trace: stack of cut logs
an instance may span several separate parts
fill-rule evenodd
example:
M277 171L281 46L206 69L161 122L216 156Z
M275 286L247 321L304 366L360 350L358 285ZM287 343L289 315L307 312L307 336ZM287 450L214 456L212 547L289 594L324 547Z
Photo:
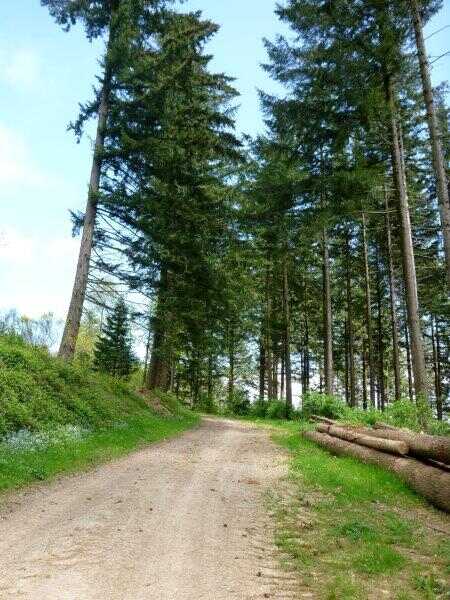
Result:
M364 462L378 465L394 472L414 490L436 506L450 513L450 437L428 435L392 427L383 423L377 424L372 428L358 427L342 424L327 418L315 416L311 418L317 422L316 431L304 431L304 436L322 446L334 454L356 457Z

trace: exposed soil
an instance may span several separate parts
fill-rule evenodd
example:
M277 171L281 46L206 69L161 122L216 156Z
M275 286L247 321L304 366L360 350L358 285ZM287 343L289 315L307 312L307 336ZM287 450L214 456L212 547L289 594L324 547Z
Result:
M263 598L297 598L298 589L295 576L280 568L276 549L273 544L273 525L264 504L265 493L271 488L276 488L287 473L286 456L270 440L266 431L245 423L220 419L206 418L200 427L172 440L152 446L84 474L62 478L47 486L42 485L8 497L0 505L0 599L67 600L240 600Z

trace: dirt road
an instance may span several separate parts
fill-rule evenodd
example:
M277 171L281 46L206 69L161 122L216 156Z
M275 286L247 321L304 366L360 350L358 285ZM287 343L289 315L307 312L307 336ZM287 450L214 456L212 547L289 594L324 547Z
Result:
M265 598L289 599L297 597L295 579L279 568L273 541L272 525L263 499L265 491L276 484L285 473L285 459L281 451L272 444L266 432L246 424L227 420L205 419L200 427L177 438L148 448L84 474L74 476L12 496L0 506L0 600L237 600Z

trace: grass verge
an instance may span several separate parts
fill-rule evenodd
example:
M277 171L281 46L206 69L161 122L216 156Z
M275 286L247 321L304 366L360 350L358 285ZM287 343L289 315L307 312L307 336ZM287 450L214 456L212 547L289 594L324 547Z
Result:
M450 597L450 543L448 535L450 524L448 516L432 508L414 494L392 473L347 457L335 457L299 435L299 422L278 426L272 435L275 441L291 452L290 477L295 493L285 496L272 492L269 502L277 520L276 542L285 555L290 567L295 569L304 585L313 592L315 597L327 600L378 600L382 598L400 600L436 600Z
M175 416L162 416L155 414L149 409L144 409L140 412L127 417L122 421L110 427L89 432L75 438L67 437L41 447L18 449L4 443L0 445L0 493L10 489L17 488L37 481L48 480L57 475L86 469L100 463L119 457L148 444L172 437L197 424L200 418L185 411Z
M200 418L183 408L172 394L145 395L134 392L131 384L94 371L77 361L65 362L51 355L47 350L27 344L20 337L12 335L0 335L0 492L41 480L47 480L58 474L76 471L117 457L147 444L173 436L196 424Z

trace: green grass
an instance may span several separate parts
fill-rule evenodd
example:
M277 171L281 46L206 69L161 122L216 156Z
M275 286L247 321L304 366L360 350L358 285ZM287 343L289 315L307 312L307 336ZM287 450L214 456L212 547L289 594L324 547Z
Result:
M64 362L52 356L47 351L26 344L16 336L0 336L0 492L41 480L49 479L58 474L76 471L120 456L141 446L173 436L196 424L200 418L182 407L169 393L158 399L168 413L166 417L152 409L150 399L134 392L129 384L95 372L82 364Z
M289 436L283 435L274 437L279 443L293 452L295 456L293 464L294 471L301 473L302 477L307 484L315 486L323 490L333 492L332 504L346 504L350 502L376 502L380 501L391 502L396 501L400 498L414 499L414 494L393 474L383 469L368 465L350 457L343 457L337 458L315 444L302 438L297 432ZM295 430L299 431L304 426L297 423Z
M179 416L165 417L154 414L148 409L129 417L121 423L106 429L102 429L89 433L80 439L70 439L34 450L19 450L11 448L4 444L0 444L0 492L26 485L36 481L50 479L56 475L85 469L128 453L142 446L174 436L199 422L197 416L185 414Z
M68 363L50 355L47 350L30 346L16 336L0 336L0 436L23 428L34 431L46 430L50 427L70 424L93 429L112 426L116 422L137 413L146 406L144 399L133 392L127 383L97 372L76 362Z
M327 600L355 600L380 597L412 600L422 598L433 600L448 598L445 594L448 584L448 541L440 531L449 527L448 517L429 506L404 485L394 474L372 465L367 465L348 457L336 457L299 435L299 431L309 425L297 422L277 425L272 434L275 441L291 452L290 478L295 494L284 497L274 492L270 498L270 505L277 517L276 541L291 566L318 597Z

